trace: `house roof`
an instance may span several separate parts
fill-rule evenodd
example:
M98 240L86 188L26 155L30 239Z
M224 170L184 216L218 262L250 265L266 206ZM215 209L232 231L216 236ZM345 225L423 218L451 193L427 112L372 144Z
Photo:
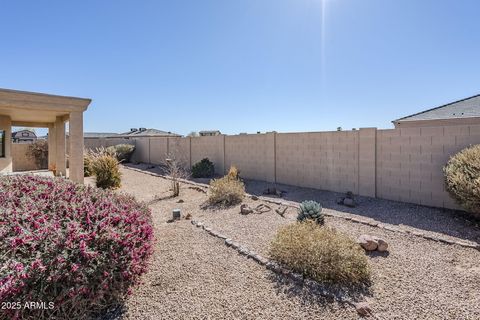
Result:
M437 107L433 108L414 114L392 121L394 123L398 123L408 121L438 120L454 119L467 118L473 118L480 117L480 95L476 95L471 97L460 100Z
M113 137L118 135L118 133L114 133L100 132L84 132L84 138L98 138Z
M149 128L150 129L144 128L142 128L135 131L131 131L119 134L119 136L125 137L129 137L150 136L171 136L180 137L181 135L175 133L163 131L161 130Z

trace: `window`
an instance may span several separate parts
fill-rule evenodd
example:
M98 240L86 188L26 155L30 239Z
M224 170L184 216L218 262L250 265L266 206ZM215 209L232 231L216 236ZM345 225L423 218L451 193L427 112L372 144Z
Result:
M6 157L5 156L5 132L4 130L0 130L0 158Z

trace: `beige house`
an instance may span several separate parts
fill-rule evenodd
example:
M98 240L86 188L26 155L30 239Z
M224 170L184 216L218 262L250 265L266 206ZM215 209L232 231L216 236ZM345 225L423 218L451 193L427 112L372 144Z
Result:
M11 153L12 135L12 126L29 127L43 127L48 129L49 168L55 171L56 175L66 176L66 124L68 121L70 134L69 145L70 152L69 159L69 178L78 183L83 183L83 151L84 147L83 132L83 114L92 100L86 99L4 89L0 89L0 174L12 173L12 157Z

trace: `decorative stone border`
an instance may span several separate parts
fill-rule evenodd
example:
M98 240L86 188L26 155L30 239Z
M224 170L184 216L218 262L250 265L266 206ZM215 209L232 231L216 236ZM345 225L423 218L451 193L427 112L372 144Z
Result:
M370 226L397 233L406 234L449 245L458 245L462 247L480 250L480 244L453 240L447 238L439 237L416 231L402 229L393 225L384 223L371 219L362 219L354 217L345 216L329 212L326 209L322 212L327 216L338 218L357 223ZM276 201L266 197L246 194L248 197L253 198L270 203L298 209L299 205L293 202L283 201ZM167 176L150 172L135 168L124 166L124 168L141 173L170 180L172 179ZM179 179L180 182L203 188L208 188L208 185L191 181L184 179Z
M320 283L312 279L304 277L302 274L294 272L281 266L276 262L262 256L243 245L200 222L193 220L191 220L192 225L202 229L211 235L220 239L224 240L224 244L228 247L236 251L241 255L251 259L258 264L275 273L276 274L285 276L296 284L301 284L311 290L318 291L323 297L330 298L341 303L346 303L352 306L356 307L356 303L343 292L333 292L328 290Z

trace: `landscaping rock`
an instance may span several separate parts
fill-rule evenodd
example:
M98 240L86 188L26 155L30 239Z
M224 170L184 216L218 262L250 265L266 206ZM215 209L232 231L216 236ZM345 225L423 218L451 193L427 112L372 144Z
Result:
M355 207L356 205L355 201L353 201L355 200L350 198L346 198L343 200L343 204L346 206L351 207Z
M233 240L231 239L225 239L225 243L228 247L232 246L233 242Z
M380 252L384 252L388 250L388 244L384 239L377 237L373 237L373 238L378 244L377 250Z
M358 314L363 317L369 317L372 315L372 311L368 303L366 302L355 303L355 307Z
M250 198L255 201L258 200L260 199L256 196L254 195L251 195Z
M362 235L357 239L357 243L363 248L367 251L373 251L377 249L378 247L378 243L375 239L375 238L369 235L364 235L366 234Z
M184 200L180 199L176 202L179 203L184 203Z
M251 208L246 204L242 204L240 207L240 213L244 215L249 215L247 214L253 213L253 209Z
M204 224L201 222L199 222L195 225L198 227L203 227Z

